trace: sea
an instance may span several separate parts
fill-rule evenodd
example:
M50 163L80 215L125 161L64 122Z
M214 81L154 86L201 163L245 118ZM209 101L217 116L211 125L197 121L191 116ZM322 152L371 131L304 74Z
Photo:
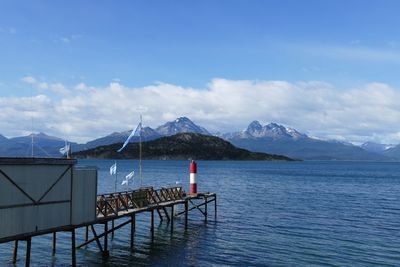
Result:
M113 240L109 239L110 257L104 261L95 243L76 251L78 266L361 266L400 266L400 163L321 161L287 162L243 161L198 161L198 190L202 192L216 192L218 199L218 212L215 220L213 205L209 206L207 223L200 211L194 210L189 213L189 227L185 230L183 218L175 220L175 227L172 236L168 223L160 222L155 212L155 237L151 238L149 213L137 214L137 220L134 249L130 250L129 240L130 226L126 226L117 231ZM152 186L156 188L181 184L186 191L189 186L189 161L143 161L143 186ZM32 238L31 266L69 266L71 262L70 233L58 233L56 256L52 256L51 235ZM114 160L80 160L79 165L95 166L99 169L98 193L113 192L115 180L108 172ZM118 160L118 190L126 190L127 186L121 186L122 178L133 170L137 173L129 188L139 188L139 162L132 160ZM14 266L10 263L13 243L0 244L0 266ZM25 242L21 242L17 266L25 266ZM84 229L77 231L77 245L84 241Z

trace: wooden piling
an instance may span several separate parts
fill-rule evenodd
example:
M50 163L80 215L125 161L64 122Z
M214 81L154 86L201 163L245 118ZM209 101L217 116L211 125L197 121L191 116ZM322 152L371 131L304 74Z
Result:
M174 217L174 205L172 205L171 208L171 234L172 236L173 232L174 219L175 215Z
M114 239L114 218L112 221L112 226L111 239Z
M188 208L188 202L186 199L184 206L185 204L185 226L186 230L188 226L188 211L189 213Z
M109 254L108 249L108 222L104 223L104 241L103 252L103 256L104 258L108 258Z
M151 238L154 239L154 211L152 208L151 213L151 229L150 227L151 234Z
M207 210L208 204L207 206L208 201L207 203L207 197L203 198L205 199L205 213L204 211L205 222L207 222L207 214L208 208Z
M217 197L215 194L214 199L214 212L215 220L217 220Z
M74 227L71 231L71 244L72 260L72 266L75 267L76 265L76 246L75 233L75 229Z
M17 260L18 246L18 240L15 240L14 246L13 253L12 263L15 264Z
M30 237L25 241L27 241L26 252L26 265L24 266L29 267L30 265L30 261L31 245L31 237Z
M135 218L135 214L134 212L131 216L131 221L130 242L130 246L131 250L133 249L134 245L134 236L136 225Z
M52 255L54 256L56 252L56 232L53 232L52 243Z
M87 242L89 238L89 226L86 226L85 229L85 242Z

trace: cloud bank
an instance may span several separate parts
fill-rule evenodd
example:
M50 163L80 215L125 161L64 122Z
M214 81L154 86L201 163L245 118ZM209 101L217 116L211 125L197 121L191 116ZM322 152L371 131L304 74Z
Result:
M144 124L153 127L180 116L187 116L197 123L212 131L224 132L244 129L253 120L259 120L264 123L277 122L297 129L310 135L325 139L336 139L354 142L375 141L390 143L400 143L400 105L396 102L400 97L400 91L386 84L378 83L367 84L359 88L339 89L327 83L314 81L294 83L283 81L261 81L214 79L204 88L193 88L161 83L138 88L130 88L118 82L114 82L104 87L93 87L82 83L71 87L58 83L53 84L28 76L21 79L24 84L35 89L34 97L0 97L0 133L9 137L30 133L32 129L37 132L41 131L75 141L84 142L117 131L132 129L138 121L140 113L143 113Z

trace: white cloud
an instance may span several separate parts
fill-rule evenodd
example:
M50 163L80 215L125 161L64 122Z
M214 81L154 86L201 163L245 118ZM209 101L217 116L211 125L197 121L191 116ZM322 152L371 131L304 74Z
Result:
M311 81L307 82L291 83L283 81L261 81L214 79L204 88L193 88L163 83L137 88L129 88L116 81L103 88L89 86L82 83L70 88L60 83L51 84L43 82L37 83L38 88L42 88L42 92L57 92L58 97L54 98L42 94L35 97L33 101L33 111L29 107L29 98L0 98L0 128L2 134L11 136L30 129L29 114L34 114L36 131L41 131L78 141L85 141L117 131L132 129L139 120L139 113L143 113L144 124L154 127L180 116L186 116L212 131L230 131L243 129L253 120L257 119L264 123L273 121L287 125L314 136L322 138L333 138L355 142L361 142L369 140L393 143L400 143L400 107L395 101L400 98L399 90L386 84L373 83L357 88L340 90L327 83Z
M53 83L41 82L32 76L26 76L22 78L21 77L21 81L25 83L29 84L35 87L41 91L48 91L58 95L65 95L69 94L69 91L63 84L59 83Z
M21 81L22 81L29 84L36 84L37 82L35 78L31 76L26 76L22 78L21 77Z

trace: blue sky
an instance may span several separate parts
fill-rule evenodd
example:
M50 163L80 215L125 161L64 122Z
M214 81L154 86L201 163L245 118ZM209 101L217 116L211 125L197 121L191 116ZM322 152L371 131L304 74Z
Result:
M371 84L384 84L397 94L400 83L397 77L400 65L400 32L397 28L400 23L400 2L393 1L200 1L12 1L2 0L0 5L0 97L4 98L44 95L56 105L68 96L59 93L82 84L95 90L107 90L111 83L117 83L128 90L163 84L201 91L211 90L215 78L230 81L284 81L296 87L298 83L319 81L345 97L346 92L366 88ZM271 117L264 111L255 118L262 121L277 120L313 134L327 135L317 130L309 129L309 124L299 124L282 116ZM168 118L174 115L191 115L204 124L216 128L210 121L214 116L199 115L192 111L182 114L168 110L147 119L154 124L158 123L155 117ZM242 120L228 119L221 131L244 126L248 116L244 116ZM393 130L374 139L400 142L399 130ZM22 132L9 124L1 126L0 133L11 136ZM350 131L331 135L346 138L359 133ZM365 132L363 137L376 136L375 131ZM375 122L375 128L387 126L382 122ZM85 139L88 135L76 138Z

